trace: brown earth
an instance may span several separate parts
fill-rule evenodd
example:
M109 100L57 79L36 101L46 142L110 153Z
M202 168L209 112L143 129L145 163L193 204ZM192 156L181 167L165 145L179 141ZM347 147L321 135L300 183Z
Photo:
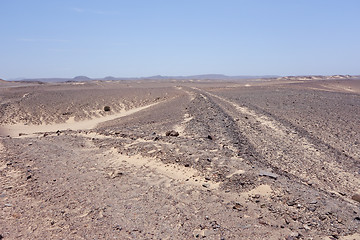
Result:
M360 239L360 203L358 199L360 192L360 80L334 80L322 81L298 81L208 82L195 82L135 81L41 84L0 86L0 210L0 239L243 239ZM111 111L104 111L104 106L109 106Z

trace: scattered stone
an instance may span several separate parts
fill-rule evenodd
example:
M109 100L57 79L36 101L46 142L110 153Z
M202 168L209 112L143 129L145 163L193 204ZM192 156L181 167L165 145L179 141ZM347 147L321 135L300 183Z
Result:
M300 238L301 235L300 234L296 232L292 232L289 236L284 239L289 240L294 240Z
M205 177L206 182L207 181L210 181L210 178L209 177Z
M159 139L159 137L157 136L152 140L154 141L158 141Z
M109 178L113 179L119 177L120 177L124 174L118 170L115 170L111 171L109 174L108 172Z
M211 236L214 235L214 231L209 229L201 228L202 229L197 229L193 231L193 236L196 238L206 238Z
M359 221L360 221L360 217L358 216L353 219Z
M210 186L210 184L206 184L208 183L201 185L206 188L209 188Z
M278 177L278 175L274 173L269 172L261 170L260 169L259 175L262 176L266 176L268 177L276 180Z
M303 228L308 231L308 230L312 230L311 229L308 225L304 224L306 225L303 225Z
M291 200L287 202L287 205L290 206L294 206L296 203L296 201L292 200Z
M360 202L360 194L356 194L352 196L352 199L358 202Z
M212 226L213 230L216 230L222 227L215 221L211 221L213 222L210 222L211 226Z
M179 134L177 131L171 130L172 131L167 131L166 134L166 136L172 136L176 137L180 135Z
M12 207L14 205L10 204L6 203L8 204L4 204L5 207Z
M34 144L31 142L27 144L30 146Z
M119 225L116 225L112 228L117 231L121 231L122 229L123 228Z
M209 135L206 137L210 140L213 140L213 137L210 135Z
M309 204L317 204L317 200L312 200L314 201L309 202Z
M256 199L260 198L260 194L255 194L255 195L251 197L255 199Z
M240 203L236 202L238 203L235 203L234 207L233 205L233 209L240 211L244 208L243 207Z
M316 185L315 184L315 182L311 180L306 183L310 186Z
M259 223L263 225L269 225L265 220L261 219L259 219Z
M104 109L104 111L110 111L111 110L110 106L105 106Z
M310 207L307 209L312 212L314 212L316 209L316 207L314 206Z
M190 164L186 164L183 166L187 167L190 167Z

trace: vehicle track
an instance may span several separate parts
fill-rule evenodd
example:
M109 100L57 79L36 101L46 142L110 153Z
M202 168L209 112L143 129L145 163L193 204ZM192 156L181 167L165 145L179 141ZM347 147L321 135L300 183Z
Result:
M311 185L330 193L334 192L351 199L351 195L357 192L360 181L354 170L340 163L346 160L338 161L338 156L331 148L329 149L315 141L299 133L296 128L292 128L273 118L260 113L246 106L243 106L212 93L208 92L202 90L202 94L213 100L221 108L233 119L239 119L236 122L236 127L249 141L254 146L256 146L256 150L262 157L257 160L270 166L279 173L288 173L295 177L301 182ZM350 156L348 162L352 162Z

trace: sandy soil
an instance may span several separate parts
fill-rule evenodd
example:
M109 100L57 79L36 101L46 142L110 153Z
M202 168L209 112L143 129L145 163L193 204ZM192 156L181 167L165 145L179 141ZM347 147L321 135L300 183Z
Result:
M360 81L352 80L304 81L275 81L237 82L104 82L15 85L0 86L1 113L0 120L0 233L1 239L205 239L359 239L360 211L360 148ZM108 113L103 110L106 105L112 108ZM179 134L170 134L171 129Z

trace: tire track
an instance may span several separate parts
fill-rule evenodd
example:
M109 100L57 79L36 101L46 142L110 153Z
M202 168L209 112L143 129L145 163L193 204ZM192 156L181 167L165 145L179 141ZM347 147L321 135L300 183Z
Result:
M245 135L252 145L256 147L257 152L263 157L258 161L267 163L274 169L278 171L288 173L297 178L302 182L309 185L315 186L330 193L334 193L342 195L351 195L357 192L360 181L355 172L351 172L338 162L329 151L318 146L318 144L313 142L300 134L297 130L283 124L275 119L257 112L245 106L242 106L236 103L212 93L196 89L211 98L228 114L234 119L239 119L237 122L237 127L241 133Z

